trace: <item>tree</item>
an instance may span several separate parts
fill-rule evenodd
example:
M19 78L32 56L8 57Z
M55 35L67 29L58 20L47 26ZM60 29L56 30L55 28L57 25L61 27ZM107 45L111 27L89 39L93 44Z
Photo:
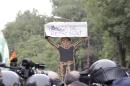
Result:
M27 11L26 11L23 13L19 12L16 18L16 20L11 22L7 24L6 28L4 30L5 36L7 40L9 45L9 49L15 49L17 54L17 56L19 63L20 63L23 58L29 58L33 60L34 62L39 63L43 63L47 65L47 68L52 70L57 71L57 60L53 60L57 58L57 55L54 49L52 52L52 49L50 45L47 42L44 37L44 25L46 22L47 17L42 15L39 15L37 11L37 10L34 9L33 12Z
M83 3L86 1L84 0L52 0L53 6L53 14L54 16L58 16L69 19L75 21L81 21L84 17L88 16L86 14L86 11L85 11Z
M112 0L104 1L104 2L101 0L101 4L102 10L101 12L103 16L104 16L103 21L105 21L103 26L105 31L106 29L110 34L112 36L116 38L118 47L117 46L118 50L119 53L118 53L120 57L120 59L122 66L126 66L126 50L127 42L130 42L127 40L129 37L130 31L129 27L130 23L129 25L130 19L129 21L130 17L129 14L130 12L128 10L130 9L129 4L130 6L130 1L128 0Z
M130 6L130 1L128 0L87 0L86 3L87 8L88 12L88 17L93 24L95 25L92 27L98 28L98 27L102 28L103 32L102 37L108 37L106 38L110 40L108 41L103 43L102 51L103 50L109 50L107 49L106 49L106 45L109 45L108 49L109 47L110 49L111 44L117 45L111 50L115 50L114 54L112 54L112 52L104 51L108 53L109 53L108 58L110 54L111 54L112 55L117 55L117 57L119 56L122 66L126 66L126 57L130 57L129 56L127 52L129 51L129 45L128 43L130 42L129 39L130 36L128 35L130 32L129 25L129 21L130 15L129 17L129 12L128 10L130 9L129 4ZM108 36L105 36L107 30L108 34ZM111 56L113 57L115 57L115 56ZM94 22L96 22L95 24ZM90 26L92 26L91 24ZM118 52L118 56L117 54ZM106 55L105 53L104 55ZM100 25L97 25L98 24Z

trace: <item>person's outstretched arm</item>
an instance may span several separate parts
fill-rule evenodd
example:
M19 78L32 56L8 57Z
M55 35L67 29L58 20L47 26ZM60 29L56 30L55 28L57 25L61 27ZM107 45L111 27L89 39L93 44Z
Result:
M58 48L58 45L54 43L51 39L52 38L48 36L47 38L46 36L47 41L53 46L56 48Z
M83 42L85 42L87 39L87 37L82 37L80 40L74 43L74 47L77 48L79 45L80 44Z

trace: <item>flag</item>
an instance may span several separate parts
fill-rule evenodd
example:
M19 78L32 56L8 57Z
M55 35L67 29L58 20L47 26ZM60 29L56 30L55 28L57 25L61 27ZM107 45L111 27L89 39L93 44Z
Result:
M17 51L13 50L10 56L9 61L10 62L15 59L16 59L16 52Z

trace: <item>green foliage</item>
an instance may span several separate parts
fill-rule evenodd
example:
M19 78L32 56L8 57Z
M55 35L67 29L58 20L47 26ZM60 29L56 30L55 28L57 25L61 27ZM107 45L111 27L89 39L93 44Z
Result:
M90 40L90 44L92 48L94 56L98 57L99 58L111 58L120 57L119 48L119 42L122 42L121 43L126 50L126 60L130 60L130 53L129 55L130 49L130 28L129 30L130 24L130 0L51 0L53 4L53 14L54 16L58 16L69 19L75 21L87 21ZM64 21L62 20L54 20L54 18L47 18L49 17L39 15L37 10L34 9L33 12L27 11L23 13L19 12L15 21L13 22L8 23L6 29L4 30L5 36L8 42L9 46L10 49L14 47L17 51L17 56L20 62L23 58L27 57L32 58L33 61L47 64L48 68L56 71L57 70L57 66L56 66L58 58L57 52L53 49L49 43L44 39L44 25L46 22L59 21ZM76 56L79 60L83 57L85 52L84 48L80 48L77 52ZM53 39L57 42L58 39ZM119 36L119 40L117 40L118 38Z
M101 51L102 51L103 45L103 39L104 31L102 27L103 23L104 22L100 22L102 19L102 14L100 13L101 9L98 7L98 3L100 3L96 0L86 0L85 7L87 12L87 16L88 28L90 40L90 43L93 48L94 56L99 57L97 58L101 58L100 50Z
M104 58L108 57L112 58L113 57L120 57L126 59L124 58L129 57L128 51L130 50L129 46L130 40L129 41L130 36L127 34L130 34L129 24L130 20L129 13L130 13L129 8L130 10L130 1L128 0L87 0L86 3L86 7L88 15L89 23L90 26L88 27L94 29L93 33L98 33L101 35L95 35L100 38L101 38L101 48L98 53L98 55ZM118 52L121 51L120 48L125 49L126 49L125 55L127 56L122 57L121 54L123 52ZM100 34L97 30L98 29L99 31L99 27L101 32ZM122 44L122 48L121 46Z
M20 63L23 58L31 58L34 62L39 63L43 63L47 65L47 68L52 70L57 71L58 66L58 62L59 56L57 53L58 53L44 38L44 26L45 22L48 22L53 21L53 18L48 18L44 16L38 15L37 11L36 10L32 11L34 12L26 11L23 13L19 12L15 21L8 23L7 26L4 31L6 38L8 42L9 46L10 49L15 48L15 49L17 53L17 57ZM59 39L55 39L54 37L54 41L57 42L59 41Z
M100 53L101 57L99 58L107 58L111 59L117 57L117 50L116 52L117 46L116 42L113 37L110 37L108 32L106 30L103 36L103 47Z
M84 0L52 0L53 4L53 13L54 15L62 17L67 18L74 21L81 21L82 19L82 18L86 17L86 12L84 8L86 7L82 4L86 1Z
M23 13L21 13L19 12L15 21L8 23L7 26L4 31L6 39L7 39L9 45L9 49L15 48L17 53L17 57L19 62L24 58L31 58L34 62L39 63L43 63L47 65L47 68L52 70L57 71L57 65L53 65L56 64L57 64L57 55L54 49L52 52L52 48L50 44L45 40L44 35L44 26L46 17L44 16L39 15L37 11L35 10L32 11L34 12L26 11Z
M126 47L126 46L130 45L126 43L130 43L129 38L130 36L127 34L130 34L129 24L130 20L130 16L129 15L130 11L128 11L130 8L130 1L128 0L110 0L102 2L104 0L100 0L102 5L101 6L102 10L101 12L103 17L104 15L103 21L105 21L103 26L105 31L106 29L110 34L112 36L116 38L117 40L117 42L116 42L118 46L118 48L115 53L118 52L118 54L120 57L122 65L124 66L125 63L126 65L126 57L129 57L126 50L130 50L130 48Z

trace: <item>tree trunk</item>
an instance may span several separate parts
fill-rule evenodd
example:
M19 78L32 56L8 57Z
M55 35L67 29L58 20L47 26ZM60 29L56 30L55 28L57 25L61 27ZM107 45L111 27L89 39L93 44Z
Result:
M126 48L123 40L121 40L120 36L117 37L118 45L119 54L120 58L121 66L126 67Z

